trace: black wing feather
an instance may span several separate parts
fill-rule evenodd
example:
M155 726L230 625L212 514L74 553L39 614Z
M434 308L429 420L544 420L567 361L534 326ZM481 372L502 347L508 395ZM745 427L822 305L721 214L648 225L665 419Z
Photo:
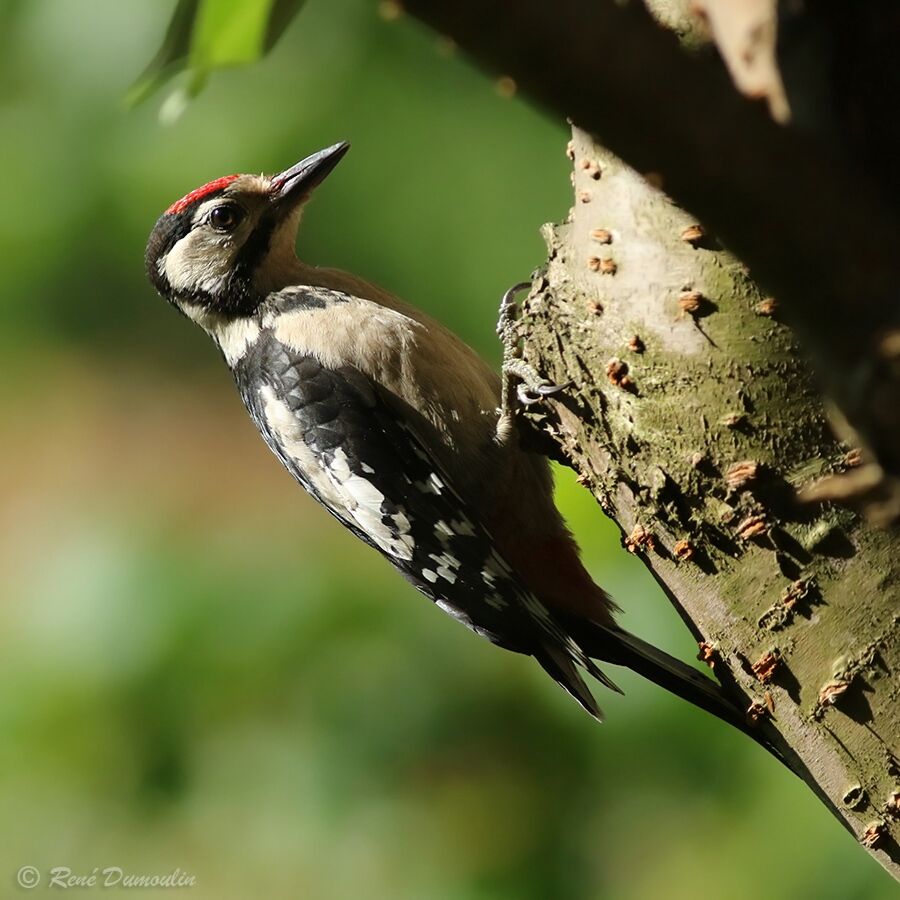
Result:
M596 718L601 712L577 671L576 664L615 689L540 600L523 585L495 548L489 535L467 503L456 492L412 424L394 412L377 387L355 369L330 370L311 356L298 356L265 331L234 370L245 403L267 443L300 484L356 535L383 553L417 589L476 632L507 649L535 656L545 669ZM283 419L289 411L291 434L302 446L288 445L272 415L273 398Z

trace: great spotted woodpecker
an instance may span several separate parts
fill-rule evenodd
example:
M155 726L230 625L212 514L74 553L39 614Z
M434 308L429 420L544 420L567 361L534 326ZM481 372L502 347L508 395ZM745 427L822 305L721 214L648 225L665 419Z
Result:
M615 625L612 599L586 574L575 543L554 503L549 463L519 446L508 390L501 390L501 379L464 343L435 320L352 274L302 263L294 251L301 212L313 189L330 173L349 147L342 142L316 153L276 176L230 175L205 184L171 205L155 224L146 249L147 271L158 292L209 334L221 350L257 429L293 477L344 526L383 554L422 593L475 632L509 650L530 655L597 720L603 716L581 673L585 671L609 688L619 690L594 660L628 667L766 743L714 681ZM526 403L559 389L541 381L508 353L506 377L529 379L518 394ZM507 322L512 307L508 297L501 310Z

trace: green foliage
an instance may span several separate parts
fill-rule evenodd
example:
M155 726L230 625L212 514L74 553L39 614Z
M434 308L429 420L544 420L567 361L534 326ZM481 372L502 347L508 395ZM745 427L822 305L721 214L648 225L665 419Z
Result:
M161 46L145 71L126 94L126 105L133 106L148 98L168 80L184 70L188 73L187 85L174 93L179 111L187 97L195 96L206 82L208 75L215 69L255 62L263 53L270 51L303 5L304 0L178 0Z

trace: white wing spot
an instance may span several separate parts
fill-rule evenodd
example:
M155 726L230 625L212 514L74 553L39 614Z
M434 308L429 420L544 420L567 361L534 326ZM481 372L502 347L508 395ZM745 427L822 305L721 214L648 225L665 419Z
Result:
M431 480L432 476L431 476L428 481L419 481L413 482L414 486L423 493L429 493L437 495L440 495L440 489L433 484Z
M440 554L429 554L429 558L441 565L453 569L459 569L461 566L461 562L451 554L445 552Z
M513 576L513 571L504 558L499 555L496 551L493 551L488 561L488 567L492 569L495 568L502 574L508 577Z
M429 554L429 558L438 563L437 570L437 574L451 584L455 584L457 577L456 571L460 568L461 564L458 559L447 553L440 554Z
M429 569L422 569L421 573L424 578L431 583L437 583L438 575L433 571Z
M485 563L482 573L483 577L490 577L494 579L502 579L512 577L513 573L512 569L496 551L492 551Z
M459 520L455 520L451 521L450 526L456 534L466 536L475 536L474 526L468 518L464 516Z

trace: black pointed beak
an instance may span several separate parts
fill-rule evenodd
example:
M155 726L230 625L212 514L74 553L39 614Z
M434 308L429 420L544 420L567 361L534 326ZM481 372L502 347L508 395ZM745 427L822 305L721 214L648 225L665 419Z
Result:
M342 141L319 151L309 156L282 172L272 177L270 187L272 200L279 205L283 203L292 207L309 196L313 189L317 186L328 176L348 150L350 145L347 141Z

